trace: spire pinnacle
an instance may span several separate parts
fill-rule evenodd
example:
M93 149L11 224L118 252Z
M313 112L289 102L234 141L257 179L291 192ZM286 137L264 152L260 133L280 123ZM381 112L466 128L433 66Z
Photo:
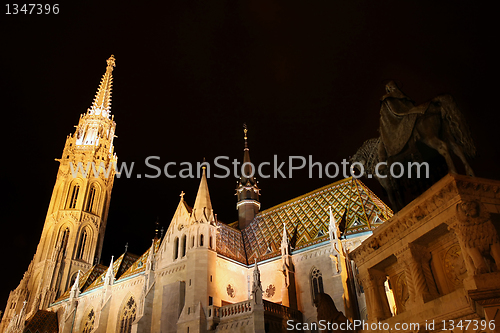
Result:
M112 285L114 281L114 268L113 255L111 258L110 266L109 266L105 276L104 285Z
M113 67L115 67L115 60L114 55L110 55L112 56L107 60L107 66L106 71L101 80L100 85L98 89L92 105L88 110L88 113L92 115L101 115L104 117L109 118L109 116L111 105L111 92L113 79L112 75Z
M248 129L246 123L243 124L244 132L245 148L246 149L248 149L247 136Z
M208 188L208 184L206 176L206 171L203 167L203 171L195 203L193 208L193 212L197 221L201 221L204 215L206 219L209 223L211 221L212 209L211 201L209 192Z

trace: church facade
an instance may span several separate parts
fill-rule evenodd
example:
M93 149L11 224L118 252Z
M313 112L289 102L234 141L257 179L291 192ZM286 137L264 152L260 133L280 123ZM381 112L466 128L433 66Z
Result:
M254 178L242 176L236 189L238 221L228 224L217 220L216 207L212 207L207 178L204 169L194 205L187 204L182 193L176 210L164 236L155 238L148 250L139 256L126 252L117 258L111 258L109 266L99 265L114 176L113 164L117 161L113 141L116 124L111 113L112 73L116 60L111 55L92 106L80 118L75 132L67 137L45 223L36 253L18 287L11 292L0 326L0 332L197 332L285 332L289 323L311 324L317 321L315 299L318 294L325 293L331 296L337 308L351 319L367 319L364 293L354 278L356 269L345 255L357 247L377 228L392 217L392 211L358 179L346 178L261 212L259 198L260 190ZM99 174L73 168L80 162L84 166L89 162L101 167ZM245 128L243 162L251 162ZM343 240L339 239L339 224L343 225ZM253 174L249 168L244 174Z

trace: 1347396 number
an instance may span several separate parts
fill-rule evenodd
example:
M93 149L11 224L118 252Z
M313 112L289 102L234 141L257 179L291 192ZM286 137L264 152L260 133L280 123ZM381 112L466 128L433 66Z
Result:
M59 4L52 4L54 5L48 4L6 4L6 14L10 15L25 14L31 15L32 14L40 15L41 14L59 14Z

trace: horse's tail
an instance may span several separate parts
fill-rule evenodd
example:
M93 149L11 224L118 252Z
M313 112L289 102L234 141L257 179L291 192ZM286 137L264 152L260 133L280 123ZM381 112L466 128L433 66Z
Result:
M463 115L456 104L456 103L452 96L448 95L440 95L435 100L441 103L442 117L450 132L453 137L454 141L462 147L465 154L471 158L475 156L476 152L476 148L472 139L471 133Z

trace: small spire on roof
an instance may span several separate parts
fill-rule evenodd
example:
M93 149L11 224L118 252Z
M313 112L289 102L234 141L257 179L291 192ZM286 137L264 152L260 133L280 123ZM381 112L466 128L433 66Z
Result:
M158 239L159 237L159 228L160 224L159 221L159 217L157 217L155 224L155 239Z
M128 242L126 242L125 247L125 252L129 251L128 250L128 245L129 247Z
M247 138L247 134L248 130L246 123L243 124L244 132L245 148L248 148Z
M80 270L78 270L77 275L70 292L70 297L75 298L79 296L79 284L80 274Z
M104 285L112 285L114 281L114 272L113 265L114 267L113 257L115 256L112 256L111 259L110 266L109 266L105 276L104 283Z

